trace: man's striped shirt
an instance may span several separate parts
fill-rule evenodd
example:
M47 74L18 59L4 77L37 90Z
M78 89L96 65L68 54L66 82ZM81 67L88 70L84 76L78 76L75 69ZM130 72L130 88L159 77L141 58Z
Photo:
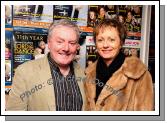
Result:
M50 52L48 55L48 59L51 71L51 73L53 80L54 92L55 92L56 110L59 111L80 111L82 110L82 106L83 102L82 97L78 84L77 84L74 72L73 64L71 62L70 66L70 70L69 74L65 77L63 76L54 60L50 57Z

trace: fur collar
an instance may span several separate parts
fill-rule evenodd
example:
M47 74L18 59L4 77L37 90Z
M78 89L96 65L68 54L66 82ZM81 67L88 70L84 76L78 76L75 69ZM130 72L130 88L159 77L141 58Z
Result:
M147 69L147 67L142 62L140 59L134 56L129 56L131 57L126 57L124 62L121 68L120 68L126 77L127 76L129 78L136 79L140 78L144 73ZM91 65L85 70L85 73L88 74L92 73L93 74L96 70L97 61Z

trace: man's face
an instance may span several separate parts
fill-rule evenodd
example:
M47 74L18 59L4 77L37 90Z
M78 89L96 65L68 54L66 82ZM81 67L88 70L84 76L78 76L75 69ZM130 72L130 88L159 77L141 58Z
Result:
M73 29L69 27L61 26L56 27L54 30L53 30L51 35L48 41L48 47L50 51L51 56L54 60L59 66L68 66L74 58L77 52L77 50L79 47L79 45L77 41L77 35L74 29Z

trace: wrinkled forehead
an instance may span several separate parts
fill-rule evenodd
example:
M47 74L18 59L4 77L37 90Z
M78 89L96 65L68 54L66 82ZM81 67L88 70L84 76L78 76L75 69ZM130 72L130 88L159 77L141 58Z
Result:
M75 33L75 35L77 35L78 36L79 34L78 34L78 30L76 30L76 28L70 26L59 25L57 26L52 30L52 34L53 32L55 33L55 32L60 32L60 30L63 31L65 34L68 34L66 33L66 30L70 30L71 32ZM54 35L54 34L53 35ZM78 35L77 34L78 34Z

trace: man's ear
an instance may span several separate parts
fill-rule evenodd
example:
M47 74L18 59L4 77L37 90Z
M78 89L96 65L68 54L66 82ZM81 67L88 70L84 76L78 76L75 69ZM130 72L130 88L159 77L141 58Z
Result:
M50 41L48 40L47 39L48 49L50 49Z
M80 44L77 44L77 50L80 50Z

